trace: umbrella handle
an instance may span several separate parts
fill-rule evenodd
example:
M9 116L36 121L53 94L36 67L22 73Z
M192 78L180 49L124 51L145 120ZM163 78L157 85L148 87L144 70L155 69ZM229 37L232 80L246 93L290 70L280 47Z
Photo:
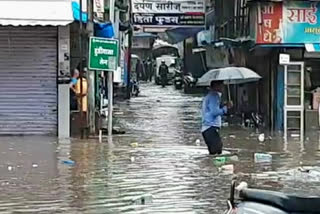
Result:
M228 97L228 101L231 101L231 97L230 88L230 84L227 84Z

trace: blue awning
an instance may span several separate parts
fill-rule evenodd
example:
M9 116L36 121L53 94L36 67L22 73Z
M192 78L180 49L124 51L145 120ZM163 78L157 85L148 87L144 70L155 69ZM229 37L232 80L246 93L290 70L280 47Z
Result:
M204 30L204 27L176 27L178 28L173 28L166 30L166 33L169 39L169 42L173 44L175 44L185 40L186 39L194 36L201 31Z
M306 47L307 52L320 52L320 44L318 43L314 43L310 44L305 44L305 49Z

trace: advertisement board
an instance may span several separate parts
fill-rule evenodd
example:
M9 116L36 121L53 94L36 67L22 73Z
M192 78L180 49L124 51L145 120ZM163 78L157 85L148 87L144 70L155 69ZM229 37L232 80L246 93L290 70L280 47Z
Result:
M261 6L260 13L257 18L256 38L256 42L259 44L286 43L319 43L320 29L320 3L316 2L298 1L287 1L285 2L276 2L262 3Z
M182 0L156 0L158 1L150 0L132 0L132 4L133 22L136 25L140 25L150 27L161 27L168 26L166 27L197 26L204 26L205 22L205 4L204 0L192 0L188 1Z

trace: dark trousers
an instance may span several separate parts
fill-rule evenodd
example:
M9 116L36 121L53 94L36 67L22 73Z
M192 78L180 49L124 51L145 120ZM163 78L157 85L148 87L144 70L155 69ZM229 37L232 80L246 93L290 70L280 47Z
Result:
M214 127L210 127L210 128L203 132L202 134L206 144L207 144L208 150L211 155L217 154L221 154L222 152L223 145L219 132L219 128Z
M161 83L162 87L165 87L167 84L167 76L161 76Z

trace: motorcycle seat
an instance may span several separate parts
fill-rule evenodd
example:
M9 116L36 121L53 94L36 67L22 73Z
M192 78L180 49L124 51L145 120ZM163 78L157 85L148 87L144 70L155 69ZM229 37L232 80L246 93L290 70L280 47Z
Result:
M273 191L254 189L245 189L240 192L240 196L242 200L246 201L250 201L257 202L270 205L276 207L283 210L287 212L292 212L315 213L319 213L320 209L320 197L301 197L282 193Z

